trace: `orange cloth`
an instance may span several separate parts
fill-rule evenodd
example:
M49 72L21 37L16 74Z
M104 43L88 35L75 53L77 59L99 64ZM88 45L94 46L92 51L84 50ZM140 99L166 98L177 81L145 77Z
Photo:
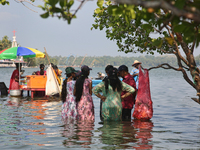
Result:
M61 82L56 73L55 70L53 70L56 78L60 86Z

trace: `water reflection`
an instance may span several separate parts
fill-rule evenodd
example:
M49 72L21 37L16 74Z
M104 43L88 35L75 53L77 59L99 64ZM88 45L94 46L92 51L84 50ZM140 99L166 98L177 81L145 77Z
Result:
M30 100L32 101L28 101L23 104L26 105L26 113L28 113L28 116L33 118L31 120L34 122L29 122L28 125L30 125L34 126L34 128L30 128L24 129L26 131L31 133L28 134L33 135L37 135L46 134L44 133L46 129L45 127L44 129L44 122L43 120L46 115L45 110L46 112L45 106L42 105L46 103L47 102L49 101L47 100Z
M2 114L0 121L1 119L1 129L2 129L0 133L12 135L19 135L18 131L19 132L22 130L18 127L21 123L21 119L19 118L22 118L20 111L17 111L19 110L14 108L18 108L20 104L20 99L18 97L14 97L12 98L11 98L7 101L6 106L7 110L11 109L10 110L10 111L1 112L1 116ZM13 139L12 140L13 142Z
M152 132L151 134L154 124L153 126L153 122L151 120L147 121L149 120L133 120L133 124L132 124L135 129L136 129L135 138L138 139L136 143L137 143L137 145L132 147L136 149L136 150L139 149L151 149L153 148L153 144L152 146L151 141L153 137Z
M10 97L7 101L7 105L6 103L7 106L18 107L22 104L22 100L23 101L21 97Z
M91 148L90 146L92 142L93 133L94 127L94 121L76 121L68 119L66 121L65 119L64 129L62 135L68 139L65 139L63 142L63 144L64 146L69 147L71 145L79 145L83 148Z
M105 144L106 145L101 148L105 149L110 149L111 147L115 149L133 149L131 148L140 149L151 149L152 147L151 142L152 134L151 134L153 126L153 123L150 121L133 120L132 122L127 121L119 122L104 122L104 123L102 127L98 128L101 133L100 137L103 144Z
M22 130L21 126L23 123L23 113L21 110L21 106L23 101L22 98L18 97L9 97L9 99L3 103L5 105L1 105L1 112L0 121L1 129L0 131L1 139L0 143L2 143L2 141L7 141L6 145L7 144L12 145L12 144L17 145L21 143L23 139L24 140L28 140L29 139L25 136L21 134Z

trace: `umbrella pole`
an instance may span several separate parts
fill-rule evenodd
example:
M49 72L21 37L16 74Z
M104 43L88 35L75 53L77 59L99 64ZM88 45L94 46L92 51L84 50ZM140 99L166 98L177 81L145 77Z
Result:
M19 69L19 86L20 84L20 68ZM20 66L20 62L19 65Z
M19 64L19 69L18 67L19 71L19 86L20 84L20 61Z

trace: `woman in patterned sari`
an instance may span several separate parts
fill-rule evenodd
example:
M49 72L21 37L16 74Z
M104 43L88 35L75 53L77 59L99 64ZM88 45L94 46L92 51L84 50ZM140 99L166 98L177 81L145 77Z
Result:
M70 118L71 119L76 119L77 115L76 103L75 98L73 94L75 83L76 82L72 79L75 77L75 73L77 72L74 68L70 67L67 67L65 70L66 78L63 83L62 87L61 98L63 103L62 108L62 117L64 121L65 119L65 121Z
M92 80L88 78L89 74L90 74L90 70L93 70L84 64L81 68L81 75L76 81L74 89L74 96L76 96L77 109L78 117L77 115L78 120L82 120L81 121L85 120L90 121L94 121L94 106L92 96Z
M93 91L93 93L103 101L102 108L102 112L103 120L106 121L116 121L121 120L122 110L122 106L121 102L124 98L129 96L130 94L134 93L135 89L127 84L119 80L118 76L118 72L116 68L111 68L108 73L108 78L94 87L92 91ZM127 93L121 96L122 91L127 91ZM99 93L102 92L102 95Z

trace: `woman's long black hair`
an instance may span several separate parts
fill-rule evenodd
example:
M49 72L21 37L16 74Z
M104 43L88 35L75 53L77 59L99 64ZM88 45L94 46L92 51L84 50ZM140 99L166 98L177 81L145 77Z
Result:
M66 77L67 77L63 82L61 94L61 98L63 103L66 101L67 91L67 87L66 89L67 85L67 78L68 78L73 74L69 73L71 74L67 74Z
M87 71L82 70L81 72L81 76L76 80L75 89L76 87L76 92L74 96L76 96L76 102L79 102L81 98L83 90L83 85L86 78L88 78L89 72Z
M109 84L112 88L114 92L117 88L118 93L119 92L123 91L122 90L122 85L120 79L118 77L118 70L115 68L110 68L108 72L108 76L109 77L105 78L104 82L105 80L105 84L106 94L108 91L108 86Z

